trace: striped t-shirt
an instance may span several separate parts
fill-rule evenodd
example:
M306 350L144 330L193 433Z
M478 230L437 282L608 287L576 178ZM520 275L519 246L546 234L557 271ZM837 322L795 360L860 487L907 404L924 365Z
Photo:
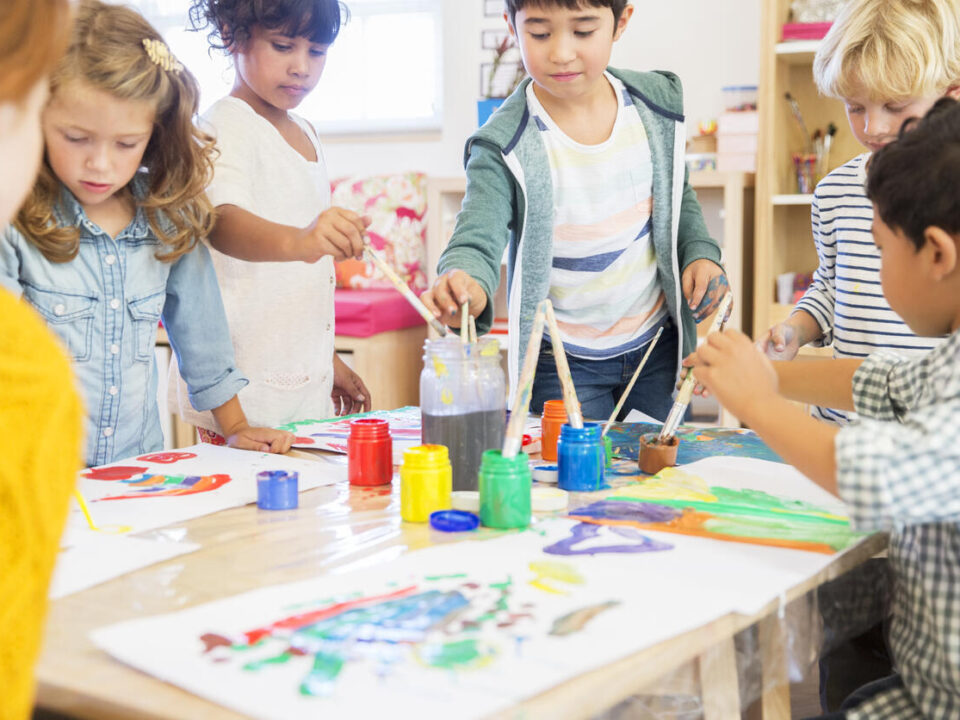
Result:
M879 350L891 351L906 357L916 357L939 345L942 340L916 336L904 322L889 306L883 295L880 278L880 255L874 244L872 236L873 207L865 192L866 170L870 154L865 152L827 175L816 187L812 208L812 226L819 262L811 285L796 306L815 318L823 334L818 346L833 344L835 358L863 358ZM843 424L848 419L848 413L826 408L815 408L814 415Z
M618 101L618 111L611 137L596 146L576 143L559 128L536 98L532 82L527 89L528 106L542 137L549 160L554 200L553 251L549 295L554 307L566 352L576 357L598 359L615 357L643 346L668 317L658 273L652 235L652 160L646 131L627 90L619 80L606 73Z

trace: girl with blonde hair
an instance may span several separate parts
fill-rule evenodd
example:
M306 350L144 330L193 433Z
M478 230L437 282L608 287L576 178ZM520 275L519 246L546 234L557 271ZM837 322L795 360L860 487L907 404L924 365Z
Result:
M200 241L212 227L212 208L203 191L212 171L213 142L193 125L199 94L195 78L174 58L158 33L136 11L94 0L80 2L70 44L51 76L50 99L41 119L46 152L40 175L15 222L0 238L0 282L34 306L68 348L86 404L86 462L92 466L163 448L157 401L157 373L153 349L158 320L162 319L188 386L190 402L198 409L211 411L232 447L285 453L293 438L288 432L249 427L236 394L247 382L235 366L223 307L207 248Z

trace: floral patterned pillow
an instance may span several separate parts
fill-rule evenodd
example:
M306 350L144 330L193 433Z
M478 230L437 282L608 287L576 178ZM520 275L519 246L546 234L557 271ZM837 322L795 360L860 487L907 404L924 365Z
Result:
M424 173L409 172L358 178L348 177L332 181L332 204L372 218L368 233L372 246L413 290L419 293L426 289L426 211L427 177ZM336 263L337 287L354 289L392 287L390 281L368 260L351 259Z

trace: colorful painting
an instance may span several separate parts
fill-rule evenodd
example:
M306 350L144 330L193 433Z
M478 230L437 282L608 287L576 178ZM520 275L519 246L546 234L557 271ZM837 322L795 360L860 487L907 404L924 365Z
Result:
M296 435L294 446L331 451L346 454L351 421L360 418L373 418L386 420L389 424L392 439L394 464L402 464L404 450L421 444L421 434L422 424L420 407L408 406L393 410L380 410L324 420L304 420L281 425L279 429L291 431ZM538 452L540 448L540 424L538 418L530 418L525 429L525 439L523 449L529 453Z
M301 491L346 480L346 465L322 457L312 460L239 450L207 444L200 444L180 451L149 454L82 471L79 476L78 488L86 501L94 523L101 528L125 528L126 532L134 533L181 522L222 510L255 502L257 497L256 474L262 470L293 470L299 472L299 487ZM98 533L91 530L79 506L74 506L69 516L63 546L75 545Z
M677 433L680 443L677 461L678 465L684 465L711 457L738 457L780 462L784 461L766 445L753 431L737 428L698 428L687 426L681 426ZM614 453L617 457L638 460L639 456L640 437L645 434L659 432L662 425L642 422L634 423L613 423L608 433Z
M753 612L830 563L831 556L776 548L713 542L699 537L585 523L564 518L544 518L530 531L435 546L401 555L387 562L280 586L266 587L152 618L136 618L92 633L94 643L121 661L244 714L272 720L312 717L378 717L396 713L396 708L416 707L418 719L501 716L520 700L732 612ZM785 471L774 479L802 501L807 481ZM661 507L662 516L673 514L673 508Z
M585 523L675 533L720 540L831 554L846 548L862 537L852 531L845 516L801 500L787 499L757 489L710 486L698 475L676 468L666 468L648 480L618 488L614 495L571 512L569 516Z

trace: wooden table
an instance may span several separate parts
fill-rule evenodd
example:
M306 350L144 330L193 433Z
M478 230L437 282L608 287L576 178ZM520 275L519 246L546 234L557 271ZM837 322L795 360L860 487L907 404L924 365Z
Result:
M312 578L336 568L388 562L409 551L446 541L457 542L456 536L430 531L428 526L402 523L399 516L399 482L385 489L361 489L339 484L301 493L298 511L262 513L253 505L236 508L153 532L200 544L202 549L53 602L49 615L45 649L37 669L39 707L72 716L100 720L135 718L144 720L235 719L241 715L119 663L91 644L89 631L128 619L175 611L265 586ZM758 625L763 676L762 716L765 720L791 717L783 625L778 616L783 603L796 599L875 555L885 547L886 537L875 534L842 555L821 572L790 589L783 597L752 616L732 614L571 680L516 705L516 717L583 718L596 714L641 691L670 692L659 680L683 668L699 683L707 720L740 720L740 705L733 639L737 632ZM299 457L312 453L292 451Z

